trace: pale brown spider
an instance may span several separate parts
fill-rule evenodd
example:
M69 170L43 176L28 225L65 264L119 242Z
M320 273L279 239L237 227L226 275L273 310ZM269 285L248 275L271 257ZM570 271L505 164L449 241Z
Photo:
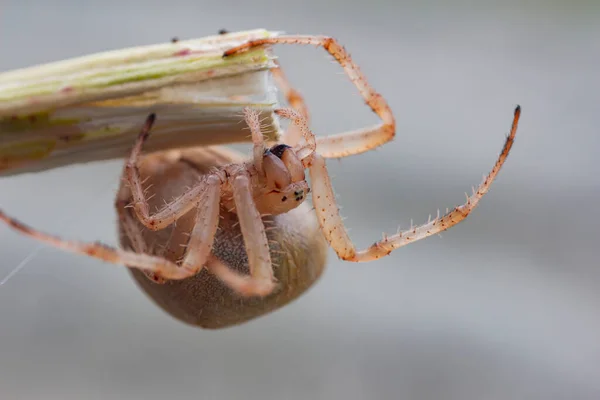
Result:
M291 120L292 124L281 143L266 148L257 114L250 109L245 109L245 118L251 131L254 149L252 159L244 163L232 163L218 167L200 177L194 186L152 215L146 198L137 165L143 144L150 132L155 116L149 116L125 166L125 177L130 187L135 213L142 224L153 231L158 231L174 223L181 217L196 209L195 221L181 264L153 255L111 248L103 245L68 241L37 231L0 212L0 218L13 228L25 234L69 251L85 254L108 262L141 269L151 274L159 281L180 280L194 276L205 268L236 292L244 296L265 296L273 292L276 286L268 241L261 215L279 215L294 209L305 200L310 190L304 171L308 169L312 187L312 200L320 228L326 240L341 259L356 262L371 261L387 255L399 247L441 232L464 220L488 190L503 164L513 144L521 108L516 108L511 130L503 149L490 173L464 204L428 223L388 237L363 250L357 250L348 235L342 221L326 166L325 158L337 158L361 153L381 145L392 139L395 133L395 119L386 101L368 85L366 79L343 48L334 39L317 37L279 37L254 41L228 51L225 56L259 45L282 43L314 44L323 47L336 58L373 111L382 119L383 123L374 127L316 139L308 127L305 108L300 97L294 103L292 89L288 86L283 89L299 111L291 109L280 109L276 111L280 116ZM248 258L249 276L233 270L212 254L213 242L219 222L219 215L222 207L237 214ZM132 242L143 242L133 223L125 227Z

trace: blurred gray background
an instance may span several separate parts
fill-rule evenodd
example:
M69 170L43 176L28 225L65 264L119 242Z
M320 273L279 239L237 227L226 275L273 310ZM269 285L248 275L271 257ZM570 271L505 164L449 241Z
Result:
M240 327L210 332L182 325L160 311L136 287L124 269L45 248L0 290L0 398L7 399L600 399L600 271L597 215L600 195L597 161L600 144L600 4L596 1L341 1L135 1L3 1L0 6L0 69L5 70L99 51L212 34L221 28L237 30L261 27L295 33L333 35L346 45L371 82L389 101L398 119L397 139L380 150L329 164L352 237L362 247L403 225L427 220L429 214L464 202L464 194L491 168L510 125L513 108L519 102L524 110L515 148L490 193L466 222L443 234L401 249L383 260L368 264L342 263L331 254L327 272L312 290L288 307ZM69 237L116 243L113 197L122 164L116 161L0 180L0 206L41 228ZM332 133L373 123L375 119L343 75L320 49L278 46L277 51L291 80L307 96L316 133ZM0 275L4 276L40 246L0 226Z

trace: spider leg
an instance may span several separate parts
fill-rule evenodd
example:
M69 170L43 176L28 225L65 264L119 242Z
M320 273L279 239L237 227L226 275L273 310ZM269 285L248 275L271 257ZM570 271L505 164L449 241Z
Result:
M153 215L150 214L149 205L144 192L142 181L137 164L140 156L143 144L150 134L150 130L155 120L155 114L151 114L147 119L145 124L139 134L135 144L125 165L125 179L130 187L133 200L133 207L137 216L142 224L149 229L156 231L162 229L171 224L198 205L200 197L204 190L206 185L203 179L196 185L188 190L179 197L167 204Z
M150 253L150 252L146 245L141 231L134 216L129 213L127 209L128 202L127 197L122 196L120 192L115 203L115 207L120 223L123 228L125 234L131 243L131 246L134 251L138 253Z
M184 269L191 271L194 275L200 271L209 258L212 249L215 236L219 223L219 218L221 189L221 181L217 174L212 174L207 179L207 189L201 196L195 221L182 265Z
M381 119L382 123L375 126L329 136L317 139L317 144L321 155L326 158L339 158L362 153L382 145L393 139L395 135L395 119L389 106L382 96L369 85L365 76L357 65L353 62L349 53L333 38L321 36L282 36L253 40L228 50L224 54L224 58L257 46L280 44L288 44L311 45L324 48L328 53L332 55L343 68L346 74L357 88L367 104Z
M305 168L307 168L311 162L317 146L315 137L309 128L307 119L299 112L290 108L283 108L281 109L276 109L274 112L280 116L289 119L292 123L292 127L294 127L304 140L304 143L300 143L295 146L294 150L300 157Z
M245 296L265 296L271 293L275 286L268 244L262 221L254 205L249 188L249 180L244 176L238 176L233 185L240 223L248 253L251 276L245 276L232 270L210 253L218 224L220 193L220 179L215 175L211 175L213 179L209 179L209 188L202 198L204 207L199 209L194 228L188 246L189 250L181 267L161 257L118 249L99 243L90 243L75 241L70 241L36 230L9 216L0 210L0 219L13 229L27 236L60 249L89 256L106 262L140 269L157 277L158 281L186 279L198 273L204 266L212 273L239 294ZM136 231L128 229L128 235Z
M265 153L264 138L261 130L260 121L258 113L249 107L245 107L243 111L245 119L251 131L252 138L253 144L253 163L257 170L259 175L263 176L263 158Z
M269 295L273 291L274 285L273 283L268 283L264 280L255 279L244 274L242 274L230 268L212 255L208 259L206 266L207 270L215 276L231 289L240 295L246 297L261 296L261 297Z
M308 108L304 99L300 92L291 85L287 77L283 71L278 61L274 61L276 66L270 70L277 85L283 93L289 105L308 120L309 120L309 113Z
M309 115L308 108L300 92L292 87L287 77L281 68L280 64L275 60L276 67L272 68L270 71L277 85L284 95L289 105L308 121L309 119ZM291 125L282 136L282 142L292 146L296 146L302 138L302 134L296 125Z
M180 279L184 279L191 276L191 272L163 258L145 254L140 254L130 251L118 249L99 243L90 243L65 240L55 236L36 230L9 216L0 210L0 220L4 222L13 229L27 236L61 249L71 252L86 255L110 263L124 265L141 269L145 271L153 273L162 278L175 280Z
M488 191L505 161L514 142L520 113L520 107L516 107L512 127L501 152L493 168L471 197L467 197L466 203L455 208L441 217L427 223L387 237L364 250L357 251L349 237L340 216L324 159L317 155L313 158L313 163L309 168L311 179L313 183L313 201L318 219L327 240L341 259L356 262L363 262L378 259L389 254L394 250L405 245L441 232L463 221L478 204L481 199Z
M124 233L129 240L133 251L139 254L150 254L152 250L147 247L141 231L134 215L127 210L127 205L129 204L128 197L130 193L128 188L122 187L118 193L115 203L115 208L122 228ZM143 271L151 280L157 283L164 284L167 280L158 276L154 273L146 270L147 271Z
M189 272L190 276L196 274L208 263L215 263L210 257L215 235L218 227L220 204L220 187L221 181L218 175L213 174L206 179L206 190L200 196L194 226L191 232L182 266ZM124 186L117 196L116 209L124 231L131 243L134 251L138 253L149 253L143 237L138 225L126 208L130 191ZM151 272L145 272L154 282L163 283L167 281Z
M250 276L244 276L217 262L210 263L207 268L225 283L238 293L248 296L265 296L271 293L275 287L275 281L270 254L269 246L263 222L254 202L251 191L249 178L244 175L238 175L232 178L233 196L243 238L247 253L250 272Z

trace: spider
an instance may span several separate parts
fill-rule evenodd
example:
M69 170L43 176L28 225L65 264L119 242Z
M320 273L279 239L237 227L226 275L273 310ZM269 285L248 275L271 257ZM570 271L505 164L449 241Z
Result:
M185 160L181 151L163 153L164 157L175 154L179 161L187 163L198 171L191 186L155 213L151 213L139 167L143 144L148 138L156 117L153 113L148 117L125 164L123 175L126 184L119 193L117 200L121 231L132 250L112 248L102 244L67 241L34 229L0 211L0 219L17 231L60 248L140 270L156 283L166 285L209 273L230 290L231 294L219 294L221 302L233 298L268 298L286 290L278 284L274 272L272 256L275 245L268 240L268 219L290 214L302 206L310 191L319 231L340 259L353 262L364 262L378 259L405 245L441 232L463 221L488 191L509 153L515 138L520 112L519 105L515 110L511 129L500 154L491 171L465 203L427 223L384 238L365 249L359 251L349 238L339 213L325 159L344 157L365 152L392 140L395 134L395 121L392 111L383 97L372 88L344 48L331 38L308 36L283 36L252 41L226 52L227 57L255 46L283 43L311 44L323 47L339 62L368 105L381 118L382 123L375 126L341 134L316 138L309 127L307 110L300 95L289 86L280 70L274 74L293 108L282 108L275 111L279 116L290 120L291 124L280 143L265 143L257 113L248 107L244 111L244 118L250 129L253 145L252 157L246 161L223 162L200 171L202 162ZM147 239L139 224L151 232L158 232L176 225L184 216L187 220L189 236L180 255L175 259L147 249ZM247 256L247 267L232 268L216 254L224 242L215 241L221 217L237 220L230 227L238 224ZM263 309L242 317L231 316L231 320L205 324L213 327L228 326L267 311ZM305 290L321 274L318 267L312 277L308 277L299 292ZM324 260L316 234L314 245L308 245L302 250L317 249L319 260ZM269 307L274 309L299 294L297 292ZM306 179L304 170L308 170L312 189ZM125 212L129 200L133 212ZM161 184L169 186L168 178ZM182 317L189 322L194 318Z

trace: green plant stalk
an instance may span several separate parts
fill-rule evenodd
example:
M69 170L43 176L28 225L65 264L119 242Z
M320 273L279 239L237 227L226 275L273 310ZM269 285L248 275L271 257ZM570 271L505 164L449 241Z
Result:
M148 114L156 112L157 120L150 138L145 147L146 152L191 146L222 144L249 141L250 137L242 116L242 110L246 105L261 110L265 136L270 140L277 140L281 131L273 111L277 106L277 89L268 70L275 66L274 57L268 49L260 48L226 59L222 58L222 51L252 39L277 35L263 29L168 43L117 50L8 72L0 73L0 176L42 171L66 165L124 157L130 149Z

